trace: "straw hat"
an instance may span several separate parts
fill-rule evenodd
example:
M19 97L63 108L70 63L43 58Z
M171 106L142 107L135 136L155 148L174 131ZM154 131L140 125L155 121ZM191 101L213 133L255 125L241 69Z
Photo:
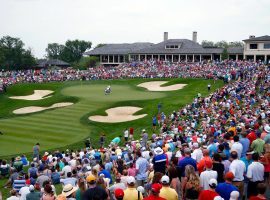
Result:
M79 188L75 187L74 187L70 184L68 184L64 186L62 191L62 195L63 195L67 197L69 196Z

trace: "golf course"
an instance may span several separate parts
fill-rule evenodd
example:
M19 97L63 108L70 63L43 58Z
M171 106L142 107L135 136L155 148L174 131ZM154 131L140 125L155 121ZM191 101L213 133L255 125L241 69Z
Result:
M204 96L208 95L207 86L210 82L212 86L210 92L215 90L223 86L223 82L218 80L215 84L212 80L198 79L131 79L127 80L111 80L56 82L44 83L40 84L36 83L19 84L9 87L6 94L0 94L0 131L4 134L0 136L0 158L6 158L24 153L27 154L31 153L33 145L40 142L42 151L48 151L56 149L79 149L84 147L84 140L89 137L93 146L98 145L99 135L104 132L106 139L107 144L115 137L123 134L124 129L133 126L135 131L135 138L139 138L141 130L144 129L151 132L152 117L158 113L157 106L161 102L163 112L168 116L169 113L182 107L191 102L194 97L200 92ZM129 120L119 120L122 122L110 122L110 120L101 122L91 120L93 116L98 116L105 119L111 109L123 107L122 111L113 114L113 116L121 115L128 107L136 107L135 111L123 116ZM160 87L172 86L178 84L185 84L181 89L177 89L170 91L153 91L137 85L152 81L168 81ZM42 96L32 100L33 94L38 91L49 91L48 95ZM105 95L104 90L109 84L112 89L112 93ZM22 96L29 97L28 99L19 98Z

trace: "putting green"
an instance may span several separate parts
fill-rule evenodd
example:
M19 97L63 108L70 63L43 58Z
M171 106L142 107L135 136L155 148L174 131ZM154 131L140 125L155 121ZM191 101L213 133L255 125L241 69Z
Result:
M34 144L40 142L42 151L59 148L61 149L68 148L81 148L83 145L83 140L90 136L92 143L97 144L101 132L106 133L106 143L109 143L114 136L122 135L124 129L131 126L135 127L135 136L137 139L142 128L151 129L152 117L157 114L157 103L162 102L162 111L169 112L189 103L198 92L207 95L207 84L211 83L213 89L220 88L223 84L220 80L215 84L211 81L207 80L197 79L134 79L128 80L70 82L58 82L39 84L21 84L15 85L9 88L7 94L0 94L0 130L5 134L0 136L0 159L9 155L14 155L31 152ZM144 118L132 121L113 124L108 124L90 121L88 117L94 115L106 115L105 110L120 106L132 106L144 108L134 115L147 114ZM158 80L169 81L167 85L181 83L188 85L181 90L166 92L150 92L143 88L137 87L138 84L153 80ZM29 106L49 106L62 102L73 102L73 105L67 107L54 109L26 115L15 115L11 112L16 109ZM21 96L33 94L34 90L50 90L54 91L52 97L36 101L30 101L10 99L9 96ZM113 92L109 95L104 95L104 89L110 84Z

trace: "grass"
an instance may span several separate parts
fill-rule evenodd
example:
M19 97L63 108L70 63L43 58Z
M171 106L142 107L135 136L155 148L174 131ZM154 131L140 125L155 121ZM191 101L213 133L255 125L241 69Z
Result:
M151 92L136 86L137 84L150 80L142 79L133 79L131 80L97 81L79 82L70 82L35 84L25 84L15 85L9 88L7 94L0 94L0 130L5 134L0 136L0 158L5 158L17 155L23 153L29 154L32 150L33 145L37 142L41 143L41 149L45 151L58 148L77 148L82 147L84 139L88 137L92 138L92 143L96 144L102 131L106 134L108 143L114 137L122 134L123 130L127 127L134 126L137 136L142 128L146 128L150 129L152 116L157 114L157 104L161 101L163 111L170 112L191 102L194 96L200 91L203 95L207 95L207 85L210 80L192 79L170 79L169 84L184 83L189 84L181 90L168 92ZM127 105L142 107L143 109L136 114L148 113L148 115L142 119L128 122L113 124L107 124L89 121L88 116L97 114L106 115L104 111L108 108ZM15 115L11 112L18 108L29 106L49 106L58 102L75 102L72 106L45 111L33 114L19 115ZM17 95L27 95L32 94L34 89L46 89L53 90L54 94L51 98L35 101L15 100L7 97ZM113 91L111 95L104 95L104 89L109 83ZM213 85L213 90L224 84L220 81Z
M200 92L204 96L208 95L207 86L210 81L212 87L212 91L223 86L223 81L218 81L214 84L212 80L194 79L132 79L130 80L120 80L73 82L59 82L39 84L21 84L15 85L9 88L7 94L0 94L0 130L5 134L0 136L0 159L8 159L22 153L31 156L32 147L37 142L41 143L41 151L48 151L58 149L63 150L67 148L72 149L78 149L84 146L84 139L90 137L93 144L96 145L101 133L105 133L107 144L113 138L122 134L126 127L134 127L135 131L135 138L140 137L140 131L144 128L151 132L152 116L157 115L157 106L159 102L162 103L162 112L168 113L180 108L191 102L194 97ZM106 115L105 110L112 107L121 106L125 105L142 107L143 109L135 114L149 114L144 118L128 122L113 124L106 124L87 120L90 115ZM167 85L181 83L188 84L182 90L163 92L151 92L136 86L140 83L154 80L166 80L170 81ZM59 102L74 102L74 105L64 108L45 111L33 114L19 115L14 115L12 111L19 108L27 106L48 106ZM35 89L46 89L54 91L53 96L46 99L35 101L15 100L8 97L12 96L31 95ZM1 187L7 180L0 180L0 186L4 199L9 196L8 189L2 189ZM105 97L104 90L107 85L111 85L113 93ZM60 184L56 186L58 193L63 189Z

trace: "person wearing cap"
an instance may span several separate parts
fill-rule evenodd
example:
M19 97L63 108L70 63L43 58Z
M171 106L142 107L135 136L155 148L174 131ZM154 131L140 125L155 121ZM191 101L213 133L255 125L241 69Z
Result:
M163 150L159 147L158 147L154 149L154 153L155 155L152 160L153 165L155 173L157 172L161 172L161 173L165 174L166 166L168 163L168 159L166 155L165 155Z
M140 198L138 199L138 191L136 189L135 184L136 182L134 177L130 176L127 180L127 187L128 185L127 189L124 190L124 196L123 200L141 200L143 199L143 197L141 193L139 195Z
M124 194L124 193L123 189L119 188L117 188L116 190L115 188L114 195L116 200L123 200Z
M255 195L257 195L257 191L256 188L258 184L263 182L264 180L264 166L259 161L259 154L257 153L253 153L252 156L253 161L248 167L246 176L250 180L248 184L248 197Z
M20 196L20 200L26 200L26 195L30 193L30 189L28 184L27 184L21 188L20 189L18 193Z
M232 191L238 191L238 188L232 184L232 182L234 178L234 174L231 172L227 172L225 176L225 182L223 183L219 183L217 186L216 191L224 200L228 200L230 199L230 195Z
M167 200L164 198L159 196L161 188L162 188L162 185L158 183L154 183L153 185L152 183L151 190L151 194L147 197L146 197L142 200Z
M35 187L32 185L30 185L29 188L30 194L29 192L26 196L26 200L40 200L41 194L39 191L35 191Z
M18 155L15 159L15 163L14 161L13 166L17 171L17 172L21 172L23 169L23 162L21 161L21 157L19 156Z
M201 173L200 176L200 186L201 186L203 190L205 190L209 189L209 182L212 178L213 179L217 180L217 176L218 176L217 172L212 170L213 164L212 162L208 161L207 162L206 160L205 165L206 170Z
M264 128L264 134L265 132L264 136L265 135L263 139L264 139L265 143L266 144L270 144L270 126L268 125L267 124Z
M200 174L205 168L205 164L207 161L212 162L212 160L209 155L209 150L207 149L203 149L203 157L199 163L198 162L197 167Z
M231 157L232 161L230 166L228 170L234 174L233 185L235 185L238 189L241 197L242 197L244 189L244 174L246 170L246 168L245 163L241 160L238 159L238 153L236 151L232 151L231 153Z
M218 184L216 179L210 179L208 183L209 187L209 189L201 191L199 195L199 199L197 200L212 200L216 197L220 195L215 191L215 190Z
M165 198L167 200L178 200L178 195L176 191L174 190L176 189L170 188L170 180L168 176L167 175L163 175L165 176L162 176L161 180L162 188L161 188L159 196Z
M241 194L237 191L232 191L230 195L230 199L228 200L238 200L240 195Z
M93 199L106 200L108 197L108 195L106 191L102 188L96 185L96 177L94 175L90 174L86 179L88 187L88 189L84 192L83 197L82 199L85 200Z
M70 184L68 184L64 186L62 191L62 195L66 197L66 200L76 200L75 197L75 193L78 189L78 188Z

